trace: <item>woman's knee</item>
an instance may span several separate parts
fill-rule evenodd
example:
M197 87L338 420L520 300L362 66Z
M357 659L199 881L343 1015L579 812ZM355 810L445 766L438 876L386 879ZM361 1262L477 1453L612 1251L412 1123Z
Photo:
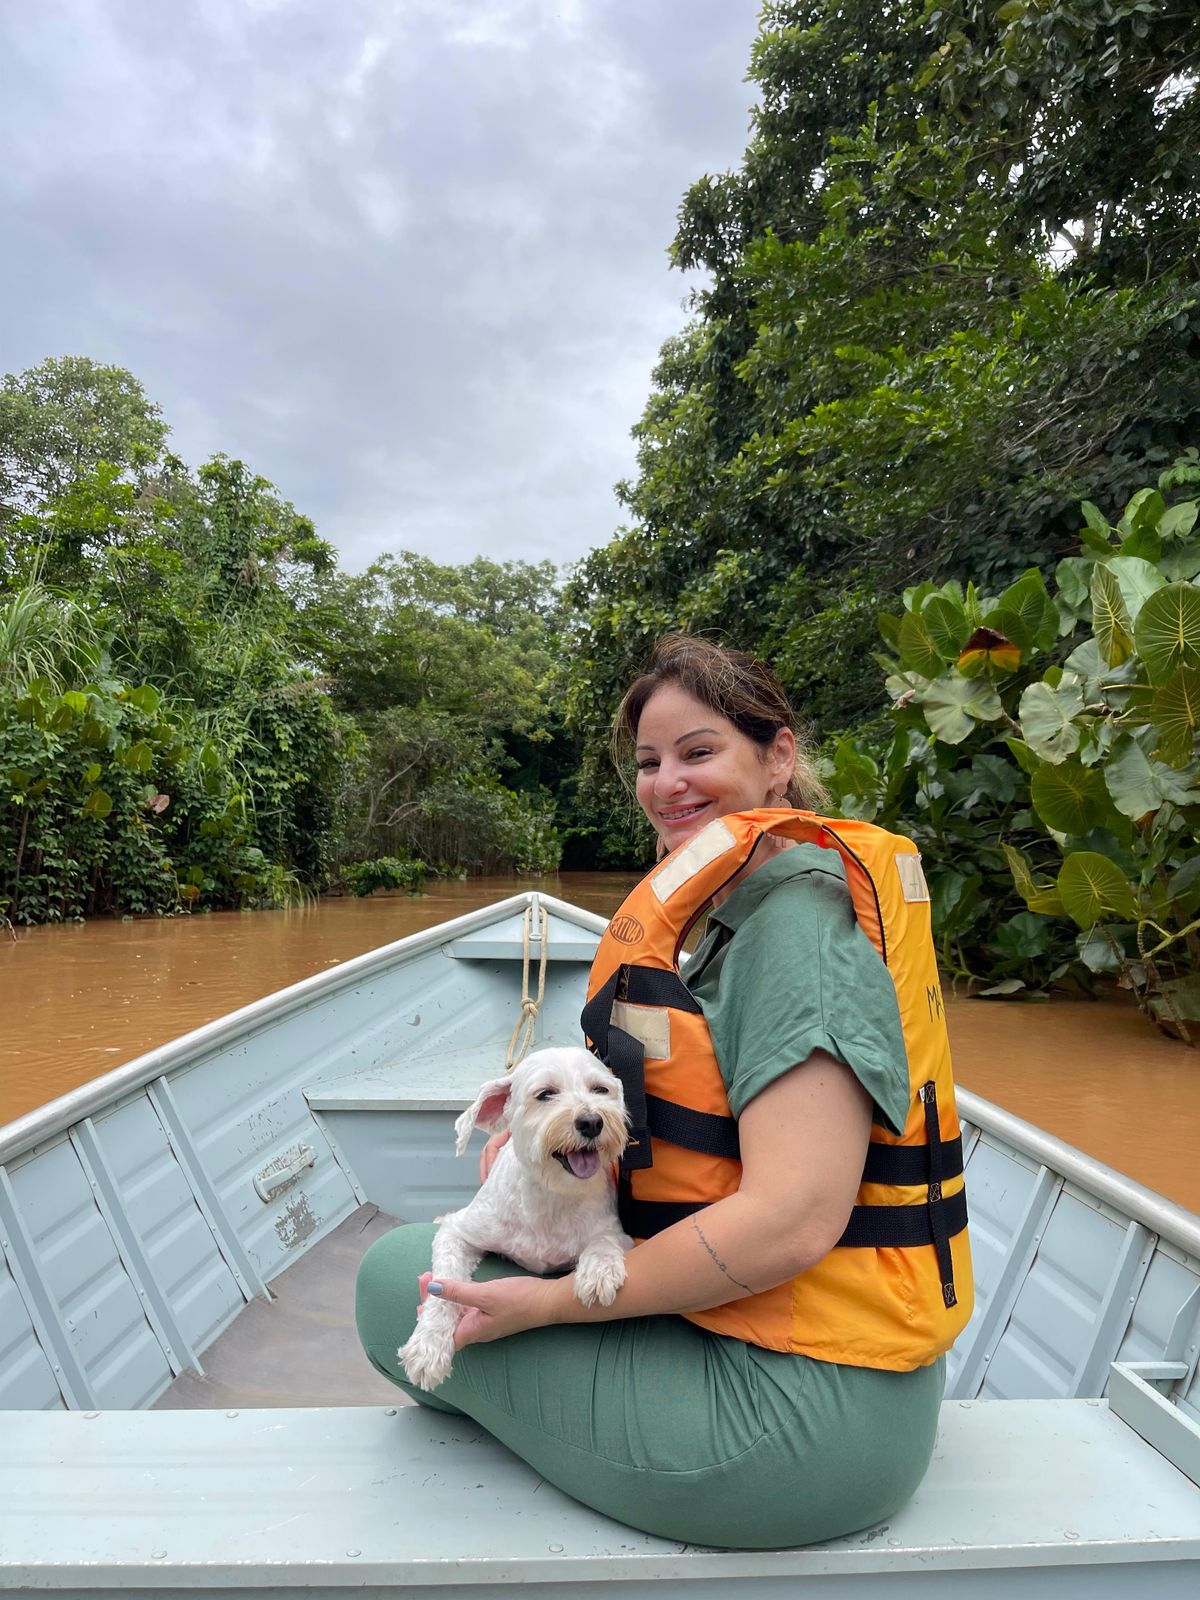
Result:
M365 1253L359 1265L356 1282L356 1321L362 1345L375 1366L392 1378L398 1373L397 1347L405 1341L414 1326L419 1299L419 1276L430 1267L433 1224L411 1224L397 1227L377 1240Z

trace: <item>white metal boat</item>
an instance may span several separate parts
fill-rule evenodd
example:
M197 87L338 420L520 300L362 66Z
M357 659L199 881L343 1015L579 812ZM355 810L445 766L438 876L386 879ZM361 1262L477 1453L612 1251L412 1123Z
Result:
M517 1582L581 1600L606 1581L631 1600L750 1590L773 1595L903 1597L969 1589L980 1596L1200 1594L1200 1219L968 1092L959 1092L978 1295L974 1319L952 1354L937 1455L918 1496L889 1524L824 1545L774 1552L720 1552L652 1539L595 1515L553 1489L470 1422L411 1406L365 1363L352 1328L352 1279L365 1243L398 1219L427 1219L460 1202L473 1185L475 1162L454 1159L451 1124L482 1078L499 1070L522 1007L525 948L547 973L533 1044L576 1042L584 982L603 919L531 892L395 943L271 996L150 1053L0 1130L0 1589L19 1596L117 1591L222 1595L253 1588L309 1597L345 1590L496 1593Z

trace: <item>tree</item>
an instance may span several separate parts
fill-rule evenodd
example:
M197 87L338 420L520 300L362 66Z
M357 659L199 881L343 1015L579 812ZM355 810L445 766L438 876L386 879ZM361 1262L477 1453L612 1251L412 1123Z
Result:
M57 499L72 485L106 462L129 482L139 483L160 459L168 433L158 406L149 401L139 381L121 367L100 364L82 356L49 360L19 375L7 374L0 384L0 538L14 519Z
M1074 506L1084 493L1119 504L1194 438L1200 413L1200 313L1195 290L1200 198L1196 153L1197 86L1198 20L1192 7L1149 0L1013 0L1008 4L783 0L766 5L750 71L761 93L752 139L739 172L701 179L684 198L673 252L678 265L710 272L691 327L666 345L638 428L638 477L620 490L632 524L580 566L568 596L584 622L572 648L569 710L599 773L603 735L617 693L659 631L674 626L709 629L774 657L789 688L830 733L867 713L870 695L859 669L879 600L918 580L949 577L965 565L998 587L1032 564L1048 569L1074 540Z

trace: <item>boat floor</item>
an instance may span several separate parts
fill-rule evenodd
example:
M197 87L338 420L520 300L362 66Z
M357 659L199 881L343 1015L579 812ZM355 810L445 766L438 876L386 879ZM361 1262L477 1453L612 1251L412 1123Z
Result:
M397 1219L366 1203L271 1282L272 1301L254 1298L201 1357L204 1374L183 1372L155 1402L153 1409L205 1409L399 1405L414 1403L370 1365L357 1338L354 1314L356 1272L367 1247L397 1224Z

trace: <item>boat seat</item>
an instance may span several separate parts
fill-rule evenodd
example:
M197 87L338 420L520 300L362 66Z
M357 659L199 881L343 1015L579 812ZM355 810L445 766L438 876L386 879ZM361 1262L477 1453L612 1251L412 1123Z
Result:
M593 1583L612 1582L621 1600L680 1600L737 1593L806 1596L806 1600L881 1594L908 1600L935 1594L1139 1596L1194 1596L1200 1588L1200 1490L1100 1400L946 1401L932 1468L914 1499L888 1522L826 1544L781 1551L726 1552L649 1537L597 1515L555 1490L468 1419L413 1407L203 1411L0 1413L0 1590L19 1595L126 1589L142 1593L273 1591L498 1595L517 1582L545 1585L545 1596L593 1595Z
M472 1103L483 1080L503 1074L510 1035L507 1031L503 1039L461 1050L422 1054L309 1085L303 1093L340 1160L353 1175L358 1196L407 1221L428 1221L467 1203L478 1186L478 1152L485 1135L473 1134L472 1151L460 1158L455 1156L454 1120ZM578 1035L568 1040L549 1037L536 1040L533 1048L579 1043Z
M483 928L448 942L444 947L446 954L457 960L504 961L524 961L524 942L518 929L504 926ZM552 926L547 961L565 961L592 964L599 941L599 935L558 921ZM531 965L535 972L540 961L542 948L540 936L530 939L529 953Z
M434 1111L459 1113L471 1104L482 1082L489 1076L503 1074L510 1034L506 1032L504 1038L463 1049L416 1055L306 1086L304 1093L309 1106L315 1111L396 1111L410 1113ZM535 1042L535 1050L569 1041L546 1039ZM578 1036L568 1042L579 1045Z

